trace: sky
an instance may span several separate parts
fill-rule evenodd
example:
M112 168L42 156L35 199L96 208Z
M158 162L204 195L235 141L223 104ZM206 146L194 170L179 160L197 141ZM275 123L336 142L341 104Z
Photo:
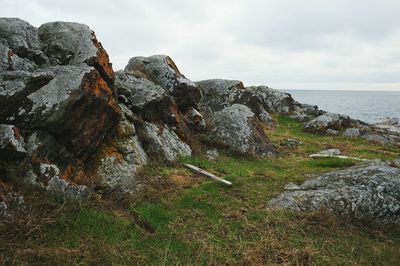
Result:
M367 90L400 90L400 0L214 0L194 0L190 1L178 0L68 0L64 1L44 0L0 0L0 17L18 17L27 21L36 27L51 21L72 21L86 24L92 28L108 53L115 70L123 69L131 57L158 54L167 54L173 59L183 74L191 80L218 78L241 80L247 85L266 85L278 89Z

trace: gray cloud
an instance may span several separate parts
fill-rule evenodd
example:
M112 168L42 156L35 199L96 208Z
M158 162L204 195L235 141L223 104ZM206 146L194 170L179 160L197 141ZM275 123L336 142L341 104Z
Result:
M19 17L38 27L44 22L60 20L81 22L87 24L94 30L108 52L116 70L123 68L130 57L139 55L170 54L185 75L194 80L219 77L243 80L247 84L266 84L281 89L375 89L400 90L400 20L397 13L400 8L400 2L396 0L337 0L333 1L323 0L251 0L222 0L218 1L204 0L187 1L175 0L166 1L158 0L139 1L121 0L117 1L95 0L84 1L78 0L61 1L43 0L0 0L1 7L0 16Z

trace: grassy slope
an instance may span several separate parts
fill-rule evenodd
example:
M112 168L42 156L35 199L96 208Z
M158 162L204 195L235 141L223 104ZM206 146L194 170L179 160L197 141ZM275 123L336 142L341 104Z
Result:
M234 157L225 154L213 162L202 158L182 158L180 162L189 162L219 174L234 183L232 188L195 176L178 165L174 167L157 167L146 170L155 183L152 189L129 201L92 200L79 206L68 203L61 204L49 198L34 203L35 215L15 221L11 224L0 224L0 253L8 262L21 263L54 264L64 263L71 264L151 264L160 265L183 264L239 264L244 265L277 264L362 265L396 265L400 260L400 226L378 226L369 224L349 222L322 211L314 213L297 213L285 210L266 210L265 205L268 200L282 192L288 182L302 183L310 173L325 172L352 165L353 161L334 159L310 160L307 155L318 150L334 147L341 149L346 155L367 158L393 158L400 155L400 148L374 145L363 140L316 136L303 133L300 124L286 117L277 117L280 126L275 130L270 130L268 134L275 144L289 137L301 140L305 144L294 149L281 148L281 157L262 160Z

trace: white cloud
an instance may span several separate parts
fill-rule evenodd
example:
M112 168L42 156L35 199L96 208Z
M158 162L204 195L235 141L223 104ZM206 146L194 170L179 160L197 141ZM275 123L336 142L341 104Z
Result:
M139 55L168 54L172 57L185 75L194 80L218 77L243 80L247 84L265 84L282 89L365 89L400 90L400 20L397 13L400 8L400 0L334 0L279 0L223 0L217 1L205 0L185 1L177 0L165 1L159 0L137 1L122 0L116 1L94 0L86 1L76 0L62 1L40 0L0 0L1 7L0 16L19 17L38 27L42 23L59 20L74 21L87 24L94 30L108 52L116 70L124 67L130 57Z

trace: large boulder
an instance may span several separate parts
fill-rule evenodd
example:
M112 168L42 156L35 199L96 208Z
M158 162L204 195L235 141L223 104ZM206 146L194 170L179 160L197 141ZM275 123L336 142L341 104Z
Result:
M393 162L372 161L365 164L352 167L347 169L320 175L305 182L299 186L293 185L286 187L291 190L286 192L268 202L268 206L272 207L285 208L300 211L312 211L320 209L326 209L343 216L357 219L368 220L383 223L400 223L400 180L400 168Z
M137 174L140 169L147 164L148 160L147 155L143 149L142 144L137 135L134 124L134 114L125 106L121 104L122 115L121 118L116 125L110 141L105 142L101 147L95 158L96 169L96 173L100 179L101 185L114 189L119 189L127 193L131 193L136 191L138 186L137 178Z
M315 133L325 133L327 129L340 130L350 127L352 123L352 121L349 116L332 113L326 113L317 117L305 124L304 129L305 131Z
M196 83L201 90L203 97L199 105L200 111L208 115L221 110L233 104L233 93L245 90L244 86L242 82L238 80L211 79L210 79L196 82Z
M94 32L87 25L69 22L50 22L39 27L38 34L41 40L43 50L50 59L50 63L53 65L78 65L83 63L92 66L96 69L107 84L111 87L114 81L115 77L108 55L96 37Z
M14 65L11 61L25 61L26 67L20 67L24 64L16 64L21 66L17 68L19 69L26 70L35 68L39 65L42 65L47 62L47 58L41 50L41 43L36 28L31 25L27 22L17 18L0 18L0 48L0 55L3 62L4 62L3 51L9 49L6 53L10 63L10 69ZM0 70L4 70L4 68L0 68Z
M38 30L24 21L17 19L0 18L0 107L0 123L7 124L12 124L26 130L40 130L48 132L55 136L56 140L78 157L86 157L98 147L105 135L114 123L119 114L119 110L112 85L114 81L114 73L108 60L108 56L95 37L94 33L87 26L75 23L55 22L44 24ZM3 57L6 50L6 59Z
M133 75L142 76L162 87L166 92L168 94L174 97L180 111L187 111L189 108L197 105L201 98L201 93L196 84L185 77L179 70L171 58L165 55L155 55L148 57L134 57L129 60L128 64L125 68L125 71Z
M270 88L266 86L252 86L246 88L246 92L247 91L252 94L252 97L256 97L267 112L271 113L288 114L294 109L296 103L289 93L287 93L274 89Z
M271 155L273 152L273 148L259 121L249 107L239 104L234 104L220 111L213 113L210 118L208 123L211 128L210 136L215 140L223 144L233 151L240 153L248 153L262 156Z
M138 134L143 144L145 150L149 157L154 160L167 161L175 161L179 155L186 156L191 155L192 151L188 144L187 144L181 139L179 137L170 126L163 124L157 123L143 122L145 123L138 128Z

